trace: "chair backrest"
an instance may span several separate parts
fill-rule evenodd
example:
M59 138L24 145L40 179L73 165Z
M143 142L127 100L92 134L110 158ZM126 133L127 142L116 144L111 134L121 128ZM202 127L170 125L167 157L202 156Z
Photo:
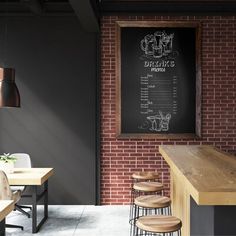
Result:
M29 155L25 153L13 153L12 156L15 156L17 159L15 163L14 162L14 167L17 168L31 168L32 166L31 160Z
M12 200L13 197L12 192L10 188L8 180L6 175L4 171L0 170L0 200Z

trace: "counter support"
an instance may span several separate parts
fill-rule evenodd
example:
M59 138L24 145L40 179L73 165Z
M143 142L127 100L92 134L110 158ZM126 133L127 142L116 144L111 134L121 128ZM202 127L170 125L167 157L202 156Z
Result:
M190 203L190 220L191 218L190 227L191 231L190 235L193 236L197 236L202 235L200 236L218 235L216 236L235 235L236 233L236 206L201 206L197 205L193 198L191 196Z
M182 220L182 236L236 236L236 157L230 155L210 146L188 146L184 145L174 146L168 146L164 145L159 148L160 152L169 165L170 166L171 186L170 185L172 204L172 211L174 215Z

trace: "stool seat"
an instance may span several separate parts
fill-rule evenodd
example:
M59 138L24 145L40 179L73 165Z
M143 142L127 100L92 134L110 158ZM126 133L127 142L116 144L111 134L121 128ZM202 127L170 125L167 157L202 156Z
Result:
M171 203L171 201L169 197L162 196L156 195L144 195L142 196L136 197L134 202L135 204L135 205L146 208L162 208L169 207Z
M177 231L181 229L182 224L181 220L173 216L158 215L154 215L152 216L143 216L137 219L136 224L136 225L139 229L154 233L166 233L173 232Z
M133 189L138 191L149 192L155 192L162 191L164 188L162 183L158 182L138 182L133 184Z
M158 172L144 171L142 172L136 172L132 174L132 178L138 180L153 180L158 179L159 175Z

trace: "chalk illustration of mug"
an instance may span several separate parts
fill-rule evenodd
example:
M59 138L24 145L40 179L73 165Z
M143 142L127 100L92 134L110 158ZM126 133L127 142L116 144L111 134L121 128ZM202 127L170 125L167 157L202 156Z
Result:
M162 54L163 49L162 46L154 46L153 49L153 56L154 58L158 58L162 57L163 53Z
M153 35L146 35L143 40L142 39L140 43L141 48L145 53L146 55L150 55L152 56L154 52L153 46L154 48L155 44L155 40Z

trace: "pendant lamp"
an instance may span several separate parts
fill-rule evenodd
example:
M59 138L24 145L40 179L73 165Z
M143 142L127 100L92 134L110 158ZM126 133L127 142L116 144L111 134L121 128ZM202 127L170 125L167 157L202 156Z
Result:
M7 68L5 65L6 58L5 58L7 54L7 26L8 6L8 0L6 0L7 5L6 6L6 12L5 29L3 45L3 51L2 55L3 63L3 67L0 67L0 108L3 107L20 107L20 96L19 92L15 83L15 69L11 68Z
M15 83L15 70L12 68L0 68L0 107L20 107L20 96L19 92Z

